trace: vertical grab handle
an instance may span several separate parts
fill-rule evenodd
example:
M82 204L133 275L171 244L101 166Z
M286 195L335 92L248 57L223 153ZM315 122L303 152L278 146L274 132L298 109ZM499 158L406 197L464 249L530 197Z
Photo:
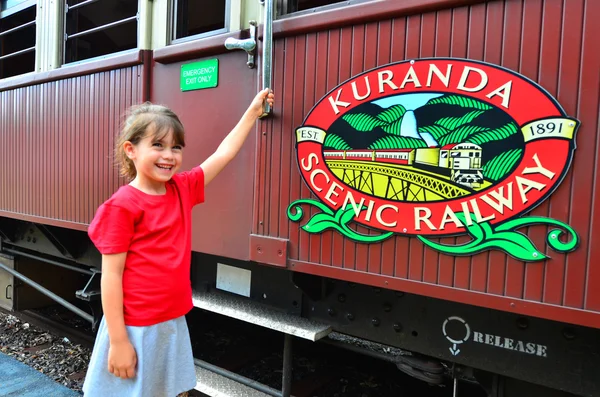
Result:
M262 0L261 2L264 8L263 31L262 54L262 89L271 88L272 50L272 41L273 5L273 0ZM263 108L263 114L259 117L262 118L268 116L271 112L271 106L265 101Z

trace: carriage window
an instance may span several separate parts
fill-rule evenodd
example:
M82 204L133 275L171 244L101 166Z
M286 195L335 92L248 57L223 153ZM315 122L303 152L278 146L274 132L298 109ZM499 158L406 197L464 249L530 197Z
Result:
M65 27L66 31L65 38L65 63L80 61L91 58L131 49L137 48L138 22L138 0L66 0L67 8Z
M345 3L342 5L349 5L367 1L369 0L276 0L277 2L278 15L282 15L300 12L303 11L310 10L321 7L331 6L334 7L341 5L337 3Z
M200 35L205 36L219 33L226 32L228 27L228 20L229 0L213 0L209 1L203 0L178 0L174 2L174 8L173 13L174 17L173 34L173 41L194 36L195 38Z
M36 10L35 1L4 0L0 2L0 79L35 71L36 16Z

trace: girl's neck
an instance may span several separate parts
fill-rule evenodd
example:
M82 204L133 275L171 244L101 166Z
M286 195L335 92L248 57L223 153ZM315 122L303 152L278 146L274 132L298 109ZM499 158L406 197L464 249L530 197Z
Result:
M129 184L131 186L149 195L162 195L166 194L166 184L163 182L152 181L148 181L141 179L138 174Z

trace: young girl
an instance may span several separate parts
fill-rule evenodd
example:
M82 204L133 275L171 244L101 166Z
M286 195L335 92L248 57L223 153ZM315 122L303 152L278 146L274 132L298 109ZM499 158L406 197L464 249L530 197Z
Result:
M190 338L184 315L193 308L190 275L191 247L191 211L193 206L204 201L204 187L236 156L262 110L264 101L273 104L274 96L266 88L256 96L239 122L207 160L190 171L179 173L185 144L183 127L178 117L170 110L162 106L147 104L132 108L116 146L116 154L121 166L121 172L132 181L121 188L99 208L89 228L89 236L102 255L102 270L101 285L104 316L100 324L83 389L85 396L173 397L194 388L196 381Z

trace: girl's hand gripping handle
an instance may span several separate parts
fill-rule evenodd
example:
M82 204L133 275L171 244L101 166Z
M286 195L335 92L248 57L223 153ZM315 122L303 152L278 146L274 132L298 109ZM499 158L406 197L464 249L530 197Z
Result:
M240 120L229 134L225 138L214 153L206 160L201 165L204 172L204 176L205 186L209 184L238 153L259 116L263 114L263 104L268 103L271 107L274 102L274 95L268 87L257 94Z
M269 88L265 88L257 94L250 105L248 109L249 114L254 117L258 118L263 115L263 108L265 103L269 104L270 107L272 107L274 100L274 96L272 92Z

